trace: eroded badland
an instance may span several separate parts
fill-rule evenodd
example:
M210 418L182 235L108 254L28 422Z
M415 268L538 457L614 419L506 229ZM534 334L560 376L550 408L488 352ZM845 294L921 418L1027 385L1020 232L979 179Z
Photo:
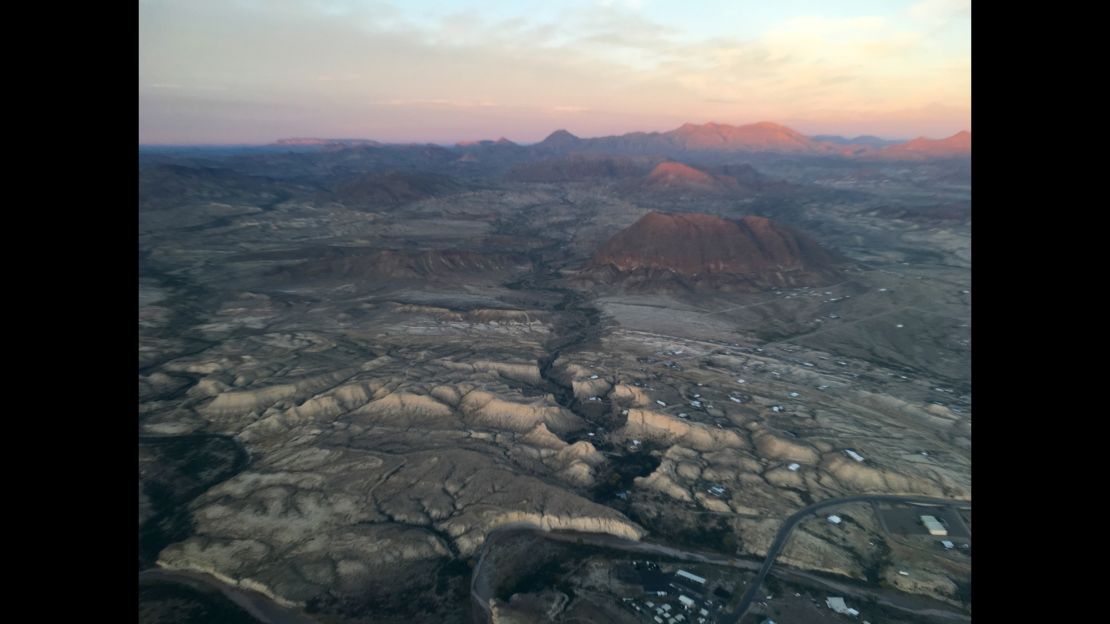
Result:
M858 494L898 494L970 501L970 170L966 159L906 162L778 154L717 153L663 166L664 158L577 156L485 143L448 149L432 146L343 146L237 154L167 153L144 155L140 169L139 389L141 566L201 572L321 621L460 622L483 617L514 621L651 621L625 605L619 580L644 553L592 550L543 582L496 596L472 592L472 572L494 530L529 527L610 536L760 563L784 519L811 503ZM784 568L969 610L969 556L887 523L899 506L853 503L800 522L777 561ZM791 585L782 613L814 608L832 621L822 588L815 608ZM531 538L537 565L553 543ZM885 621L917 621L904 610L888 612ZM821 588L799 576L773 582ZM493 602L489 614L474 608L475 597ZM498 555L490 554L481 573L492 574ZM743 574L728 582L743 594Z

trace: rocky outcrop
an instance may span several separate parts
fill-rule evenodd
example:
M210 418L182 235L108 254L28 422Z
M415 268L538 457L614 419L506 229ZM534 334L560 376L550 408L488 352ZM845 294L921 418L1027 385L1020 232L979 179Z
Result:
M541 423L556 434L563 434L582 428L585 424L578 416L558 406L545 405L539 402L530 405L506 401L489 392L474 390L461 397L458 407L463 416L464 421L473 426L502 429L523 433L531 430Z
M501 526L529 526L546 531L559 530L609 534L623 539L638 540L646 533L643 529L627 520L607 514L603 516L552 514L536 512L500 512L485 518L482 530L478 532L471 530L454 536L453 527L449 524L446 532L453 534L460 552L465 555L475 552L484 540L484 535Z
M288 383L276 384L263 387L240 390L230 390L222 393L200 408L201 415L213 418L226 418L244 415L254 411L263 409L283 401L303 400L322 390L332 387L338 382L353 375L357 369L346 369Z
M734 431L711 427L698 423L692 423L650 410L633 408L629 410L626 424L613 434L620 439L644 439L671 445L679 445L701 451L710 451L726 448L748 448L748 442Z
M753 433L752 439L760 456L775 460L787 460L803 464L816 465L820 459L816 450L811 447L790 440L764 429Z

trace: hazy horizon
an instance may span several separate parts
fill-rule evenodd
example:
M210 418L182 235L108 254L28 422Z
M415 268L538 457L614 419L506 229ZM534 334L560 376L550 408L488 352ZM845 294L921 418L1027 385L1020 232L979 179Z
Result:
M527 141L517 140L510 136L501 135L484 137L435 140L406 140L386 141L370 136L328 136L309 134L304 134L275 137L269 141L249 142L209 142L187 143L159 142L139 142L140 147L261 147L270 146L282 140L293 139L318 139L342 141L347 140L357 141L362 140L378 141L384 144L430 144L444 146L452 146L461 142L472 141L496 140L504 138L521 145L530 145L538 143L551 134L560 130L565 130L580 138L586 139L613 136L608 134L590 135L580 134L569 128L555 128L539 139ZM848 139L863 136L871 136L885 140L896 141L907 141L919 137L906 135L895 136L864 133L824 132L803 132L797 128L791 127L807 136L839 136ZM645 129L640 131L648 133L663 133L676 129L679 125L672 128L658 129ZM930 139L946 139L950 134L943 136L925 136ZM699 125L722 122L708 121L704 122L687 122ZM727 124L731 125L747 125L745 124Z
M139 1L139 141L141 145L262 145L289 137L366 138L388 143L450 143L505 137L519 143L534 143L561 127L582 138L670 130L687 123L717 122L734 126L770 120L809 135L943 138L970 128L970 0L877 1L854 0L833 5L789 0L768 6L752 2L707 2L694 8L673 0L569 0L565 2L356 2L352 0Z

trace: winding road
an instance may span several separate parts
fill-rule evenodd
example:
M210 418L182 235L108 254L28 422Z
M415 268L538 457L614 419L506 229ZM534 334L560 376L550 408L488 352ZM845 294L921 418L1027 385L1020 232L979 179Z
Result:
M748 610L763 582L773 566L776 559L796 525L804 519L822 509L857 502L877 503L882 502L921 504L941 506L954 506L970 508L970 501L959 501L926 497L890 495L858 495L827 500L807 506L789 517L785 520L767 554L762 567L744 595L735 611L720 618L720 624L736 624Z
M139 572L139 582L167 582L179 584L202 591L216 591L244 610L252 617L264 624L318 624L317 620L303 613L297 608L280 605L270 597L255 591L233 585L204 573L188 570L173 570L157 568L152 568Z

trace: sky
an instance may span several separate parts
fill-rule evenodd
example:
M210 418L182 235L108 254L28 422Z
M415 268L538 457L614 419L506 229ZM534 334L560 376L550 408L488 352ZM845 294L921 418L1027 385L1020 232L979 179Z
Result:
M970 127L971 89L970 0L563 0L139 0L139 140L141 144L260 144L291 137L364 138L388 142L453 142L504 137L520 143L536 142L559 128L584 137L673 129L687 122L736 124L773 121L807 134L874 135L886 138L945 137Z

